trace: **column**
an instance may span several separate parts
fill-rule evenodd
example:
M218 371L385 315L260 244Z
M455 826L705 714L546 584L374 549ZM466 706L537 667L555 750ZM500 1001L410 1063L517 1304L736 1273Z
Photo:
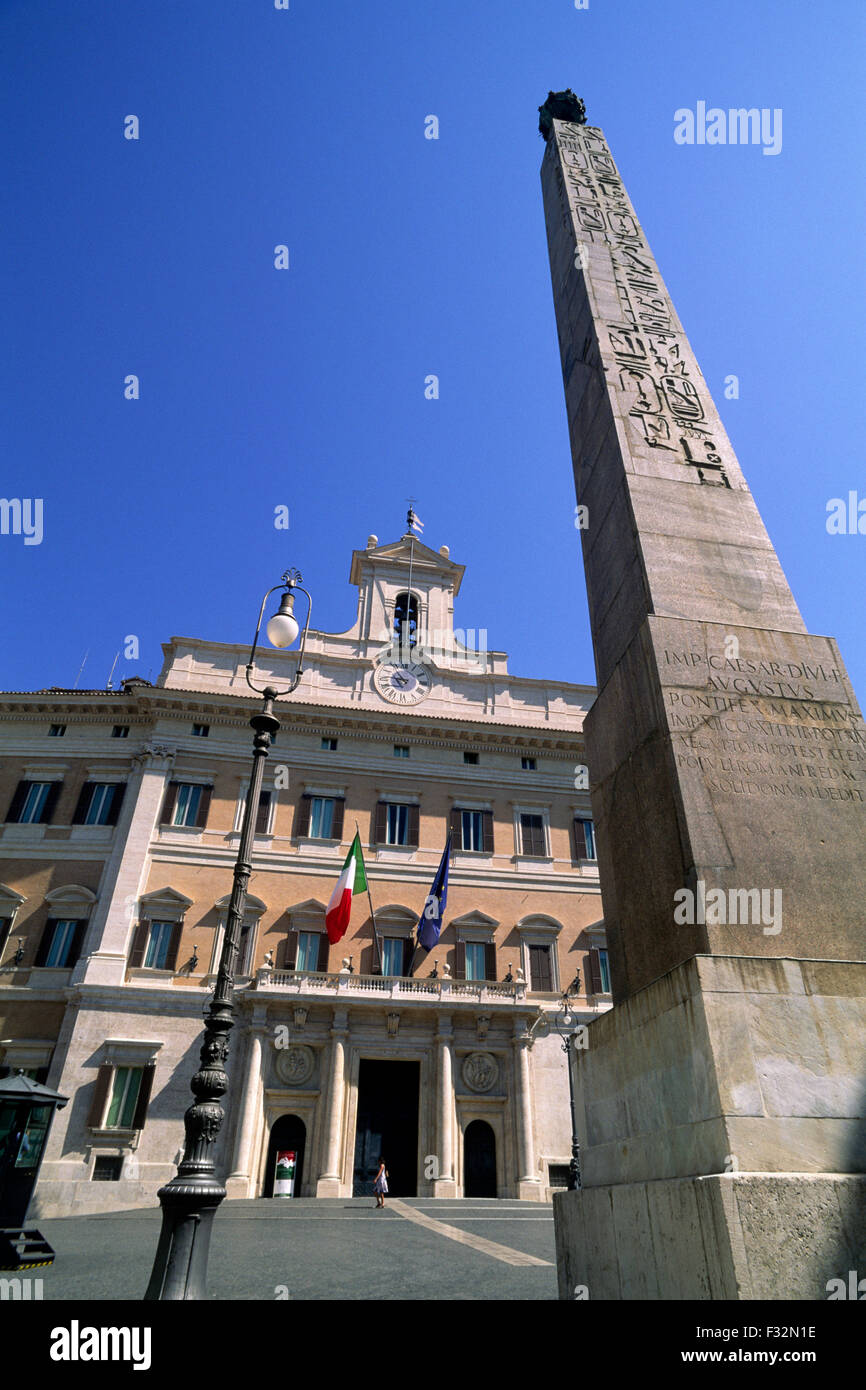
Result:
M122 984L125 976L129 932L149 868L151 846L175 750L171 746L152 743L134 757L118 825L115 830L111 852L103 870L98 902L92 915L81 958L73 973L72 983L105 984Z
M438 1175L433 1178L432 1191L434 1197L456 1197L457 1189L454 1173L453 1134L452 1118L454 1103L453 1087L452 1018L448 1013L439 1017L437 1025L436 1141L436 1156L438 1163Z
M514 1036L512 1044L514 1052L514 1090L513 1101L517 1143L518 1197L522 1200L542 1200L543 1188L537 1171L532 1116L532 1102L530 1056L531 1039L527 1031L525 1018L517 1018L514 1024Z
M254 1176L251 1172L253 1146L257 1130L257 1121L261 1115L261 1088L263 1072L263 1042L266 1032L266 1024L256 1019L249 1034L242 1096L234 1138L234 1152L231 1172L227 1180L227 1197L243 1198L255 1196Z
M348 1034L348 1010L335 1008L333 1025L331 1029L330 1083L328 1091L324 1156L324 1170L318 1179L316 1197L341 1196L342 1175L340 1165L341 1158L344 1106L345 1053Z

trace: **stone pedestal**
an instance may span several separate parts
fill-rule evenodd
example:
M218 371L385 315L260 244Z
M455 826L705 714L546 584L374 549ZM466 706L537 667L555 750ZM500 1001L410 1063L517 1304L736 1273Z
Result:
M560 1297L574 1299L576 1286L585 1286L590 1299L647 1298L826 1298L827 1281L866 1267L866 1092L863 1063L866 1030L866 963L699 955L677 967L591 1024L588 1049L576 1053L576 1100L582 1153L583 1191L555 1195Z

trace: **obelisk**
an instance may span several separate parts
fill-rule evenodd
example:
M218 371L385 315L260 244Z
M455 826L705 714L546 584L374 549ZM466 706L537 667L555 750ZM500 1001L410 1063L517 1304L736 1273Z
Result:
M577 1059L584 1146L584 1191L556 1198L561 1294L588 1284L588 1297L826 1297L823 1286L863 1249L866 1081L866 729L836 643L808 632L601 131L585 124L583 103L571 91L550 94L540 112L544 204L599 694L586 720L586 742L615 1008L591 1026L589 1047ZM815 1237L806 1257L794 1232L805 1226Z

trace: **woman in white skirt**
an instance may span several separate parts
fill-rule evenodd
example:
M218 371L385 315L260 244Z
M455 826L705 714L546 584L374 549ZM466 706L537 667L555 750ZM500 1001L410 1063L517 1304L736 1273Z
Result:
M384 1157L380 1156L378 1161L379 1165L378 1171L372 1187L377 1198L376 1205L377 1208L384 1208L384 1196L388 1192L387 1173Z

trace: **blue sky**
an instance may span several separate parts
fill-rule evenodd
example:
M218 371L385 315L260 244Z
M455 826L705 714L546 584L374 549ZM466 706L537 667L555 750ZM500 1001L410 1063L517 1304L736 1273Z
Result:
M287 13L268 0L74 4L3 0L0 33L8 74L0 102L3 174L3 496L45 499L42 544L0 535L3 688L72 685L88 650L82 686L102 686L127 634L140 638L140 660L119 662L117 675L158 675L162 644L172 633L248 642L262 593L289 564L300 567L315 599L315 626L340 632L355 619L348 561L372 530L383 542L401 535L411 493L431 544L468 566L456 616L459 626L484 628L518 674L591 682L594 678L540 191L537 109L550 88L573 87L586 101L588 121L604 130L810 630L836 636L861 700L866 697L862 614L866 536L827 534L827 500L855 490L864 499L864 219L862 135L866 9L859 0L727 0L726 4L595 0L578 12L571 0L495 3L490 0L293 0ZM674 110L707 106L782 108L783 149L676 145ZM274 270L274 245L288 244L290 270ZM126 374L140 376L140 400L124 400ZM123 139L126 115L139 116L140 140ZM424 400L427 374L440 377L440 400ZM740 399L723 399L726 375L739 376ZM440 139L423 138L427 115L439 117ZM272 525L278 505L290 509L288 532Z

